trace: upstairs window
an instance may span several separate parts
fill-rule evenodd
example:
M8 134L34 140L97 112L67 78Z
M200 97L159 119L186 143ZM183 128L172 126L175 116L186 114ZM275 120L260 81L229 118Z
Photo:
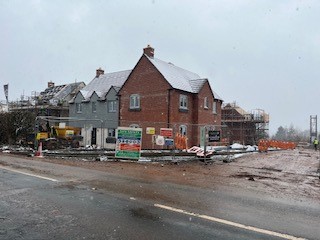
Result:
M130 97L130 109L140 109L140 95L136 94L132 94Z
M96 112L97 109L96 102L92 102L92 112Z
M207 109L209 108L209 104L208 97L205 97L204 100L204 108Z
M82 113L82 103L76 103L76 112L78 113Z
M116 112L117 110L117 101L108 101L108 112Z
M189 109L188 108L188 96L186 95L180 94L180 103L179 108L185 110Z
M215 114L217 114L217 102L213 101L212 113L213 112Z

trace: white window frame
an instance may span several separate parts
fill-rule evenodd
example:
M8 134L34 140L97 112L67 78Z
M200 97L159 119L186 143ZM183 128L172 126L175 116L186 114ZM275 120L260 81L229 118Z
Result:
M108 101L108 107L107 105L108 111L108 112L113 113L111 112L116 112L117 110L117 101L115 100L111 100L113 101Z
M205 97L204 100L204 107L205 109L209 109L209 102L208 97Z
M187 136L187 126L185 125L180 125L179 128L179 133L184 136Z
M183 94L180 94L179 101L179 108L182 109L187 110L188 108L188 96Z
M76 103L76 113L82 113L82 103Z
M215 101L213 101L212 112L215 114L217 114L217 102Z
M112 128L109 128L108 131L108 137L115 137L116 130Z
M130 97L130 109L139 109L140 107L140 95L138 94L132 94Z
M92 110L93 114L95 112L97 112L97 103L96 102L92 102L91 105Z

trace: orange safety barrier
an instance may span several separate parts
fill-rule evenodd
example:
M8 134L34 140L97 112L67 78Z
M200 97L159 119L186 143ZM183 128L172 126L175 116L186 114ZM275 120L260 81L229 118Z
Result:
M276 148L285 150L290 149L295 149L296 147L296 143L292 142L281 141L271 140L261 139L258 144L258 148L260 152L263 152L268 150L268 148Z
M186 136L182 135L179 133L177 133L175 137L175 148L181 150L183 150L188 149L188 145L187 144L188 138Z

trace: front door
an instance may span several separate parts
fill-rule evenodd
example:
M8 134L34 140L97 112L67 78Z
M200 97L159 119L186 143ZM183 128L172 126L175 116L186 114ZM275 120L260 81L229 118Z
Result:
M97 144L96 142L97 138L96 140L97 134L97 129L96 128L92 128L91 137L91 145L96 145Z

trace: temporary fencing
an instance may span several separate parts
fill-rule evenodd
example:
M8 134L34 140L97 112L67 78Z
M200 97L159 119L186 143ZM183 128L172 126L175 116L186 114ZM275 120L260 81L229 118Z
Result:
M270 140L262 139L260 140L259 141L258 148L260 152L262 152L266 151L270 148L274 148L286 150L289 149L295 149L297 144L293 142L282 141Z

